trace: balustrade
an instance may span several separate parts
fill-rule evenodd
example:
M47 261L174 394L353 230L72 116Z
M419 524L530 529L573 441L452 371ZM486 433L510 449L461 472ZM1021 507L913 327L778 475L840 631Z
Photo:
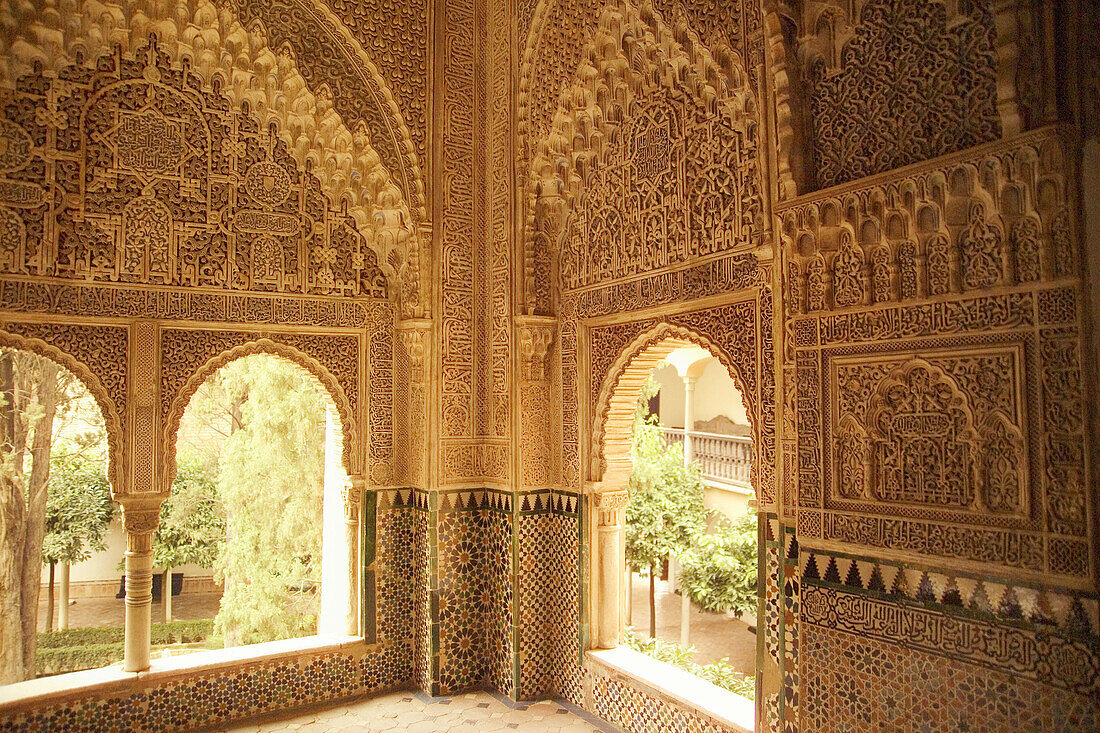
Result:
M668 445L683 444L686 432L692 447L692 461L700 466L701 473L705 479L727 483L749 484L752 456L752 441L750 437L691 431L675 428L658 427Z

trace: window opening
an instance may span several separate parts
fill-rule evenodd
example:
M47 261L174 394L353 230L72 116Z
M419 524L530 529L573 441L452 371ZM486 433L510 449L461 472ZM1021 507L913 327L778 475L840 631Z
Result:
M752 434L740 393L725 367L705 349L691 346L674 349L651 373L639 398L632 434L632 472L628 483L629 499L624 515L625 597L625 644L738 694L753 698L755 685L757 588L759 575L758 520L750 481Z

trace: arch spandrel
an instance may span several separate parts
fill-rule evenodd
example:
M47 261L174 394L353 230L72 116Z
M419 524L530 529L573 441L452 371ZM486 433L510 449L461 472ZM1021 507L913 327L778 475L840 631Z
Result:
M339 417L337 432L342 444L342 461L348 476L361 474L362 459L358 425L359 416L338 380L321 362L293 346L266 338L260 338L227 349L208 359L192 372L181 386L164 395L168 407L162 423L162 450L163 460L162 486L166 488L171 486L176 474L176 446L178 430L184 413L192 398L201 386L221 368L243 357L255 355L270 355L297 366L307 374L314 386L325 399L332 402Z
M104 419L108 448L108 476L112 497L117 499L128 492L125 446L126 375L124 365L120 371L117 363L126 364L126 328L69 326L61 327L44 324L22 324L2 323L0 327L0 346L29 352L48 359L72 373L87 389L95 401ZM96 363L88 358L100 355L100 363ZM113 339L103 329L109 329L115 332ZM104 370L108 379L107 383L99 376Z

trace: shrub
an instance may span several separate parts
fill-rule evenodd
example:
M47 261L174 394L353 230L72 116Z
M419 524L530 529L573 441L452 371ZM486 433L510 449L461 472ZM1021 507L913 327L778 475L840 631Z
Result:
M625 636L625 644L635 650L687 672L729 691L750 699L755 698L755 678L739 673L725 658L707 665L700 665L691 660L696 652L695 646L686 648L678 644L657 639L647 639L628 630Z
M124 639L123 627L84 627L58 631L41 632L37 636L37 648L40 650L44 649L98 645L121 643Z
M54 647L39 648L36 653L36 671L38 676L42 676L96 668L118 663L124 659L124 643L120 642L86 644L78 646Z
M70 647L119 643L124 642L124 627L82 627L60 631L43 632L38 634L37 645L38 649ZM185 620L152 624L151 637L153 646L180 643L193 643L203 641L213 632L213 619L201 620Z
M124 654L124 627L84 627L60 631L38 633L36 659L37 676L42 676L98 668L122 661ZM205 641L212 634L214 619L201 619L152 624L151 642L153 646L194 643Z
M209 619L196 620L174 621L166 623L156 623L152 625L152 645L160 645L183 643L195 643L204 641L213 633L214 619Z
M714 534L699 534L690 550L680 556L682 570L680 578L681 586L693 603L706 610L714 612L732 612L739 617L746 612L755 612L757 604L758 564L757 522L756 515L750 512L733 522L723 518Z

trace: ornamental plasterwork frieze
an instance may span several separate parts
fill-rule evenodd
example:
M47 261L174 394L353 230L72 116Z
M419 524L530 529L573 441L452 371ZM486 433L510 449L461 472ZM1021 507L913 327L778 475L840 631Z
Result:
M1007 143L992 143L961 154L914 166L882 183L861 181L779 207L784 245L788 310L794 314L918 300L1072 277L1078 273L1065 163L1072 140L1070 131L1060 128L1045 128Z
M19 313L85 317L149 318L163 320L320 327L355 329L389 327L394 321L394 306L387 301L338 299L261 294L233 294L201 289L182 290L162 288L7 281L0 281L0 302L4 310Z
M8 152L0 163L0 220L8 233L0 264L7 275L26 278L198 288L359 299L397 297L405 310L417 309L420 296L416 238L402 195L373 151L365 127L353 133L332 117L331 99L309 92L289 55L265 52L275 66L259 87L223 86L220 79L236 75L233 66L193 65L181 44L146 42L123 54L101 56L98 74L80 64L61 65L60 78L33 80L33 71L6 97L1 130ZM294 89L298 99L267 111L267 99ZM17 55L9 58L8 75L27 71ZM224 64L242 63L242 59L220 58ZM62 192L47 198L45 190Z
M1048 128L907 168L887 178L863 180L780 206L789 336L793 347L799 542L875 547L880 551L935 557L946 563L994 565L1034 577L1056 576L1070 584L1086 583L1090 573L1087 438L1085 434L1081 296L1075 226L1070 207L1073 173L1066 164L1073 138L1066 129Z

